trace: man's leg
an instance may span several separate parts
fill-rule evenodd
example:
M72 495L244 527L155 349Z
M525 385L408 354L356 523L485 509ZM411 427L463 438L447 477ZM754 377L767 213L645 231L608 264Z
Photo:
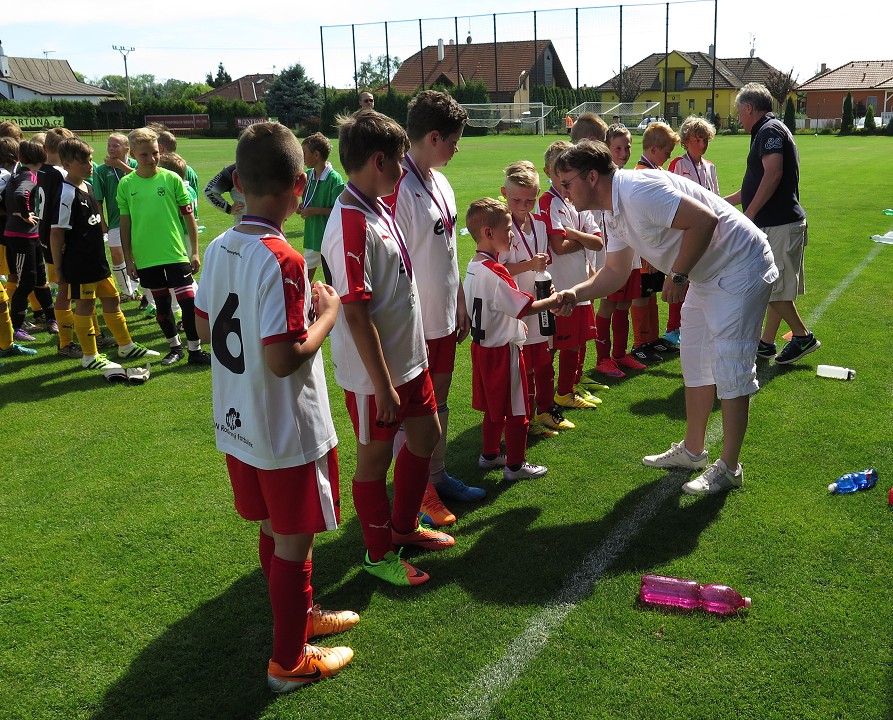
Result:
M721 400L722 414L723 438L722 451L720 457L725 463L727 467L733 470L738 467L740 453L748 425L750 395L745 395L735 398Z
M704 451L707 426L713 407L716 390L714 384L696 387L686 387L685 391L687 427L684 443L686 449L693 455L699 455Z

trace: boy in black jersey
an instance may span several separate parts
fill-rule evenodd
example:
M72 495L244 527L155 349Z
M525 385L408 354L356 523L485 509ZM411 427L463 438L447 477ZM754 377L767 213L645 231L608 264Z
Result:
M66 138L58 145L59 158L67 175L58 195L58 202L47 210L47 219L51 226L50 243L53 262L60 285L64 282L70 286L71 299L75 302L74 329L83 351L82 367L101 371L120 370L121 366L98 352L92 316L96 298L101 300L105 322L119 346L118 353L120 358L131 359L161 354L132 341L120 305L119 294L112 278L104 246L100 208L86 179L92 176L92 147L78 138Z

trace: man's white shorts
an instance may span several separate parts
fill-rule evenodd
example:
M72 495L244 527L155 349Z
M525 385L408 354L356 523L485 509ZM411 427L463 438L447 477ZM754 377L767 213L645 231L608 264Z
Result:
M109 228L107 235L107 241L109 247L121 248L120 228Z
M715 385L718 399L730 399L755 393L759 387L756 377L756 351L771 291L777 272L773 265L769 271L763 257L762 262L754 262L747 266L727 269L720 275L704 283L691 283L682 308L681 343L680 354L685 387Z
M793 223L761 228L765 232L779 271L779 277L773 285L770 301L793 301L805 292L804 251L808 238L806 219Z

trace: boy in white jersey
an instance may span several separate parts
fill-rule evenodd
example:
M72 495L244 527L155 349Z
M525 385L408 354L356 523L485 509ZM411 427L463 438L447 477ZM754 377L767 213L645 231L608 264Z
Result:
M211 343L213 407L217 446L225 454L238 513L247 520L260 521L259 559L268 583L273 619L273 649L267 672L268 685L275 692L286 692L339 672L354 656L350 647L323 648L305 644L308 638L347 630L360 620L353 611L327 612L312 604L312 546L315 532L335 529L339 520L337 441L331 415L320 348L335 321L340 303L333 289L317 281L311 289L302 257L285 240L280 225L297 209L305 179L301 151L291 131L275 122L252 125L241 135L236 152L236 181L249 206L242 222L215 239L206 249L204 268L195 303L196 326L203 341Z
M394 546L414 546L437 551L454 545L452 536L418 524L418 515L427 483L430 459L440 437L436 402L429 373L417 288L411 258L398 223L380 198L392 194L402 174L401 162L410 143L398 122L372 110L360 110L356 114L339 118L339 156L350 181L330 214L322 244L323 271L342 301L342 311L334 327L331 346L336 380L343 390L357 439L357 464L352 486L354 503L366 546L365 571L400 587L426 582L430 576L401 559ZM393 457L393 441L402 421L407 441L397 455L393 475L393 510L387 494L386 479Z
M599 250L604 246L599 234L583 232L578 212L566 198L553 173L553 165L558 156L572 145L565 141L557 141L546 149L544 171L553 184L539 199L539 213L548 227L549 248L552 259L550 268L553 284L560 291L585 280L588 275L588 263L583 249ZM591 305L581 304L567 317L557 317L553 348L558 351L559 364L555 403L565 408L595 408L602 401L581 387L575 388L582 376L586 342L590 339L594 322Z
M489 197L472 203L466 215L466 224L477 245L477 252L468 265L464 282L467 307L471 321L473 385L472 407L484 413L482 424L482 451L478 465L484 469L502 467L505 480L542 477L548 468L526 462L526 445L530 410L527 391L527 377L522 346L527 335L527 328L520 318L559 307L562 297L554 292L547 298L535 301L532 295L520 290L506 268L498 262L499 253L508 253L513 238L512 217L505 205ZM499 450L504 431L505 437L505 454Z
M501 190L512 217L513 239L509 251L498 258L513 277L519 289L535 297L535 274L547 270L552 259L548 247L548 227L539 216L532 214L539 194L539 176L532 162L518 161L505 168L505 183ZM526 368L531 420L529 433L537 435L557 434L558 430L572 429L576 426L564 417L559 406L554 401L554 367L551 346L553 335L543 335L539 322L531 322L522 350Z
M445 470L445 456L449 411L447 402L455 363L456 345L467 336L469 327L458 267L456 247L456 205L453 191L447 179L437 169L445 166L457 151L467 116L466 111L446 93L428 90L417 95L408 105L407 128L410 146L403 163L403 174L393 194L384 201L393 211L408 247L416 278L430 372L437 404L442 436L432 456L426 490L421 509L424 518L439 526L452 524L457 519L443 504L442 500L467 502L482 500L486 493L483 488L468 486ZM394 442L398 452L404 439L401 431Z

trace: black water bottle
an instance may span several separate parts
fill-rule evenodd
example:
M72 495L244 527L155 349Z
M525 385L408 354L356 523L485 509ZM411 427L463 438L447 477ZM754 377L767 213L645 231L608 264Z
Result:
M540 271L535 274L535 294L537 300L545 299L551 296L552 280L551 275L545 271ZM550 311L544 309L539 312L538 316L540 331L543 336L550 336L555 334L555 317Z

